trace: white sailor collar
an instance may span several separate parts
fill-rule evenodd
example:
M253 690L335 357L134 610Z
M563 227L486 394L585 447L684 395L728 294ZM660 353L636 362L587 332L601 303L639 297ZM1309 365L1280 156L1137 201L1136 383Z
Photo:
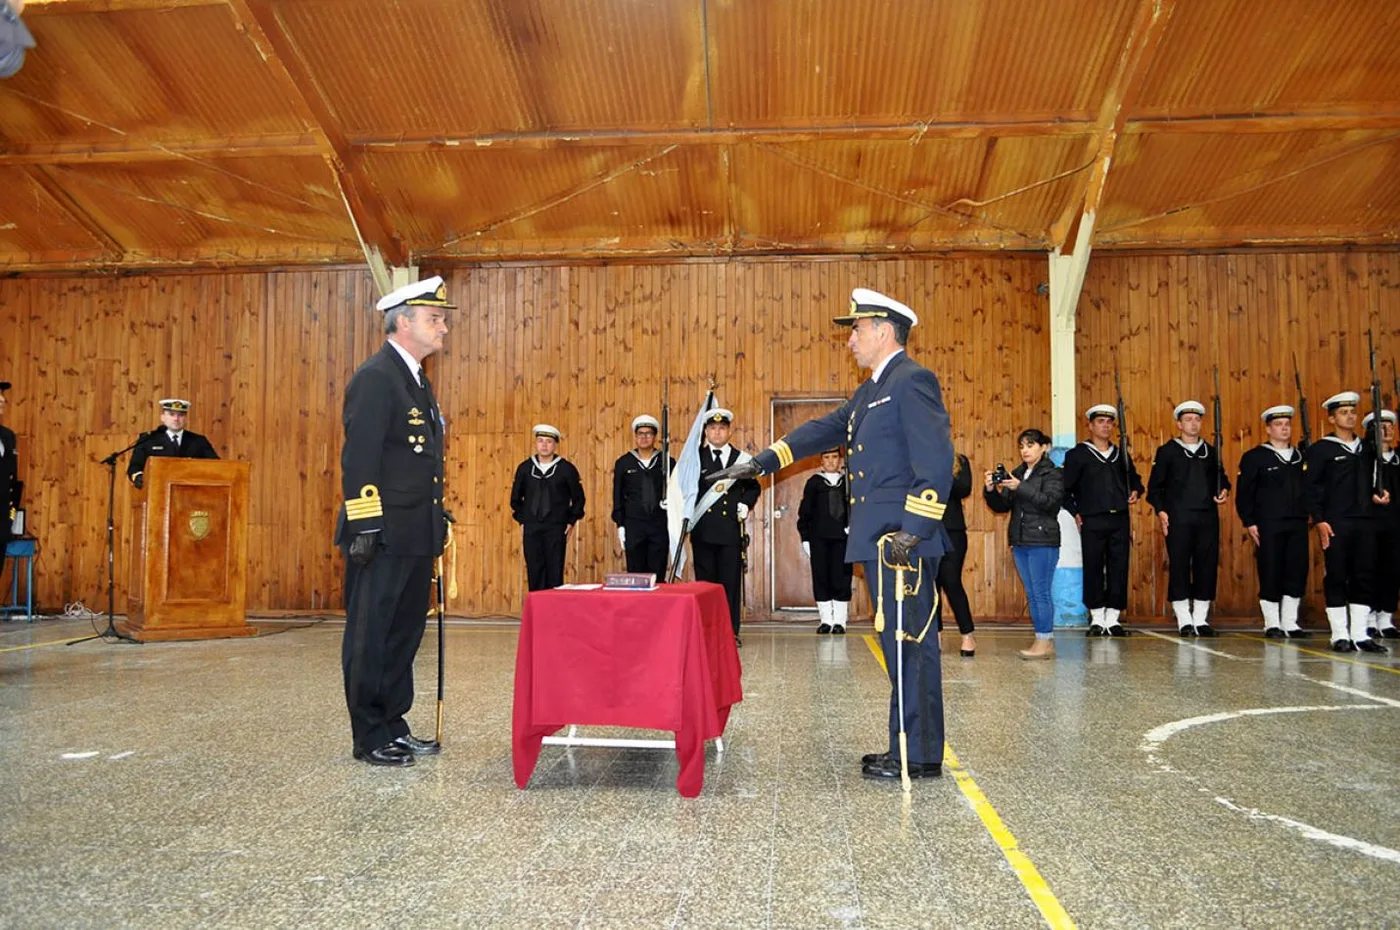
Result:
M1178 437L1174 437L1173 441L1178 444L1188 457L1197 458L1206 458L1209 453L1209 444L1203 439L1198 441L1194 448L1188 445Z
M1352 454L1356 454L1360 452L1362 444L1362 439L1358 436L1349 442L1341 439L1335 435L1329 434L1322 437L1322 440L1330 441L1342 447Z
M1081 443L1100 460L1105 463L1114 461L1117 458L1118 448L1116 444L1111 444L1108 453L1101 453L1091 440L1086 440Z

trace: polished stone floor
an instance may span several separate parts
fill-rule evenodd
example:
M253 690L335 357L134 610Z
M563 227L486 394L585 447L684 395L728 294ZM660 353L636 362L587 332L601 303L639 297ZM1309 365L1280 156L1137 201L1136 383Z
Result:
M142 645L60 644L87 624L49 620L0 624L0 927L956 927L1396 927L1400 916L1400 657L1332 657L1320 640L1282 645L1243 633L1191 644L1147 633L1116 641L1061 634L1055 663L1020 662L1024 632L984 630L974 660L956 657L956 634L944 634L948 741L956 760L943 779L917 782L907 802L897 786L862 781L856 757L882 746L888 684L865 637L819 638L802 626L755 627L744 636L744 702L733 712L722 757L711 748L703 795L690 801L675 794L675 756L660 751L547 747L528 791L511 782L509 732L515 629L510 623L450 624L447 635L446 753L406 771L376 769L351 760L338 663L341 626L332 621L245 640ZM433 731L435 643L430 635L421 653L417 731Z

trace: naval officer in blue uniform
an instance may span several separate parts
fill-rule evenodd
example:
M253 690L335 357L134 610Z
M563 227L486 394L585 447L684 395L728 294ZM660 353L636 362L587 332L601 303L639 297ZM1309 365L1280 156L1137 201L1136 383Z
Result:
M776 472L798 460L843 442L846 447L850 485L850 529L845 561L862 563L872 602L883 600L885 620L881 640L892 686L888 749L862 758L862 775L879 779L900 779L898 695L894 693L897 650L902 651L904 667L904 714L910 778L939 777L944 747L944 724L939 643L934 626L938 561L951 548L942 521L951 486L954 455L948 417L937 378L904 353L909 330L919 319L907 305L874 291L859 287L852 292L850 313L834 322L852 327L848 343L859 365L872 371L850 400L833 413L804 424L747 463L728 468L719 478L739 479ZM904 603L905 640L896 643L894 565L908 565L904 582L911 591Z

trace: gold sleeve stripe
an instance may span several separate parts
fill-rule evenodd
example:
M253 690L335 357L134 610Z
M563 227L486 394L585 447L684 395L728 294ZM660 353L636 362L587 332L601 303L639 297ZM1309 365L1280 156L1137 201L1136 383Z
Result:
M921 495L907 495L906 500L905 510L916 515L936 520L942 520L946 511L946 504L938 502L937 493L929 489Z
M383 517L383 510L377 487L370 485L362 487L359 498L347 499L345 503L347 521L367 519Z
M792 451L788 445L784 440L780 439L772 444L769 448L777 455L780 469L788 467L793 463L794 459Z

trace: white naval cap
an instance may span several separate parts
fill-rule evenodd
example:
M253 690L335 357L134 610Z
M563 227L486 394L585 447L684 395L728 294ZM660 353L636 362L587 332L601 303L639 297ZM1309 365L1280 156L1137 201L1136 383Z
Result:
M1266 424L1277 418L1291 418L1295 416L1295 408L1289 405L1276 405L1268 408L1261 414L1261 420Z
M543 423L538 423L532 428L532 436L545 436L553 438L560 441L562 437L559 429L551 425Z
M659 432L660 424L656 418L647 414L643 414L634 418L631 424L633 432L643 427L649 427Z
M455 305L448 303L444 279L440 276L434 276L397 289L380 299L375 306L377 310L386 312L401 306L426 306L447 309L455 309Z
M1086 420L1091 420L1098 416L1108 416L1116 421L1117 417L1117 409L1114 405L1108 404L1097 404L1089 408L1085 413Z
M903 322L912 327L918 323L918 316L911 308L897 300L867 288L854 288L851 294L850 311L848 315L835 318L834 322L840 325L853 325L857 320L866 318L883 319Z
M1351 391L1346 391L1335 394L1323 401L1322 405L1329 413L1340 406L1356 406L1360 401L1360 396L1357 392Z
M1388 409L1382 409L1380 414L1383 421L1387 421L1391 423L1400 425L1400 421L1398 421L1396 412ZM1363 429L1369 427L1374 420L1375 413L1368 413L1362 420Z
M705 415L704 421L707 425L713 423L721 423L730 424L734 418L734 414L726 408L716 407L709 410Z
M167 398L159 400L159 405L162 410L185 413L191 408L191 402L185 399L177 398Z
M1185 413L1195 413L1203 417L1205 416L1205 410L1204 405L1197 401L1193 400L1188 400L1177 405L1174 409L1174 419L1179 419Z

